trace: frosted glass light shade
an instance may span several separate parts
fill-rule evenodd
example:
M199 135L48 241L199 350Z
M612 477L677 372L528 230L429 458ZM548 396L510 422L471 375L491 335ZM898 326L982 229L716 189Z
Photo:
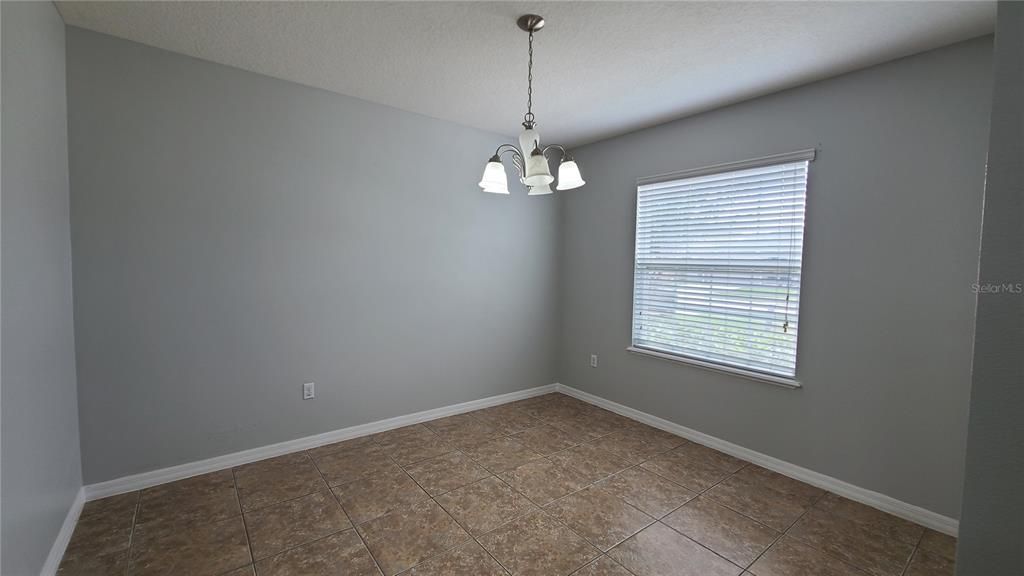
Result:
M519 140L520 150L523 154L528 156L534 149L535 147L539 147L540 135L535 129L525 129L519 136Z
M526 185L533 187L546 186L555 180L551 174L547 158L539 152L531 154L526 161L525 175L523 180Z
M550 189L550 184L546 184L542 186L530 187L527 195L544 195L553 194L553 190Z
M582 177L578 167L574 160L570 160L561 162L558 172L558 179L557 190L567 190L577 188L583 186L585 182Z
M501 194L509 194L507 183L507 176L504 168L497 156L493 156L486 165L482 178L478 185L486 192Z

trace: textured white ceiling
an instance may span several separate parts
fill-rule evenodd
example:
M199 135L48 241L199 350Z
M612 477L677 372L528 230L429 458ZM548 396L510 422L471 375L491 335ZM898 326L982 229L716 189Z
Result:
M57 3L66 23L208 60L504 134L516 134L525 109L527 37L514 24L519 15L533 11L546 17L547 25L535 39L534 111L544 140L579 144L992 32L995 8L993 2L406 2L75 2Z

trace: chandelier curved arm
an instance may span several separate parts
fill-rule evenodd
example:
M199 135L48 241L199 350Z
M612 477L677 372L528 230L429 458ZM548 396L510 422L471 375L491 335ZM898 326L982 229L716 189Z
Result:
M564 147L558 144L551 144L544 147L542 152L546 158L548 155L548 151L552 149L557 149L560 153L560 160L571 160L572 156L568 153Z
M523 158L517 147L511 144L501 144L496 150L494 155L500 158L502 153L511 153L512 157L512 161L517 171L521 177L525 174Z

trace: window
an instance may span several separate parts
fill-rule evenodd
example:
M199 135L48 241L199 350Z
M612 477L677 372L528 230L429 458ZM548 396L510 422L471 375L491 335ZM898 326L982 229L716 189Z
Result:
M806 186L809 162L814 159L814 150L643 179L638 182L637 201L632 350L694 361L698 364L785 379L795 379Z

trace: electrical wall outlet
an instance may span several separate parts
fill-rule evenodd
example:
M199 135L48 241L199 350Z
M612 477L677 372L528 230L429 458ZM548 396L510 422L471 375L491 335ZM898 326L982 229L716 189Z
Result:
M303 383L303 400L313 399L315 396L315 383L309 382L311 383Z
M594 354L593 353L590 357L590 365L593 369L594 368L598 367L598 355Z

